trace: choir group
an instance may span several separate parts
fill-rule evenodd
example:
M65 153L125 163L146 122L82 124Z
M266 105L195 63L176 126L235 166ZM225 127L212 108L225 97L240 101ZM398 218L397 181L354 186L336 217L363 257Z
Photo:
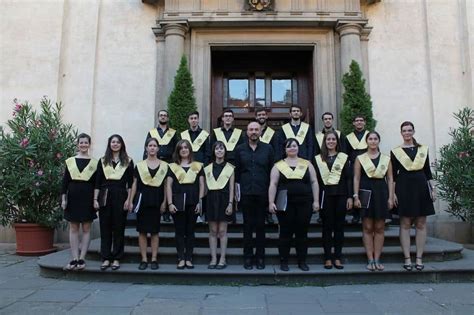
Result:
M319 212L319 219L322 224L323 268L344 269L342 255L346 214L351 209L354 223L362 219L363 241L367 256L367 270L382 271L384 267L380 260L384 241L385 220L390 217L390 210L395 209L400 217L400 241L404 256L403 268L408 271L415 269L421 271L424 267L422 259L426 235L426 217L434 213L435 192L431 174L427 146L419 144L413 137L415 130L411 122L403 122L400 129L403 143L392 150L389 157L379 151L380 135L375 131L365 130L365 117L358 115L353 118L354 131L346 135L333 128L333 114L328 112L321 116L325 128L315 134L310 125L302 121L302 109L294 104L290 109L290 121L277 131L267 126L267 113L264 107L255 109L255 121L248 123L246 133L235 127L233 110L225 110L221 116L222 125L210 133L200 128L198 111L188 114L189 129L179 134L168 126L168 112L163 110L158 113L158 127L149 131L145 142L143 160L135 164L128 155L123 137L116 134L109 137L104 156L99 160L92 159L88 153L92 138L86 134L80 134L77 140L78 154L66 160L62 189L62 206L65 218L70 224L70 242L72 259L64 269L85 269L85 256L89 247L91 222L99 215L102 259L101 270L120 268L120 261L124 254L124 234L128 212L136 212L136 227L141 255L140 270L159 268L158 259L159 237L161 219L174 222L177 254L177 269L193 269L194 230L198 217L204 214L209 226L210 269L226 269L227 228L228 222L235 222L235 211L241 211L243 216L243 252L245 269L265 269L265 221L271 222L274 214L278 217L280 269L287 272L291 243L295 244L298 266L303 271L309 270L306 260L308 248L307 236L312 214ZM414 223L416 230L416 260L413 266L410 255L410 228ZM151 239L151 260L147 258L148 235ZM82 227L82 241L79 236Z

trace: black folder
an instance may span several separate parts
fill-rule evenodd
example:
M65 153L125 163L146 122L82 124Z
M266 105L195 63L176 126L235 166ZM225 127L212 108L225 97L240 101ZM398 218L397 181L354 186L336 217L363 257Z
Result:
M176 207L177 211L185 211L186 201L186 193L174 193L172 197L173 200L172 201L173 205Z
M361 203L361 208L369 209L370 205L372 191L371 190L361 189L359 191L359 199Z
M276 201L275 203L278 211L286 211L287 207L287 190L279 190L277 194Z

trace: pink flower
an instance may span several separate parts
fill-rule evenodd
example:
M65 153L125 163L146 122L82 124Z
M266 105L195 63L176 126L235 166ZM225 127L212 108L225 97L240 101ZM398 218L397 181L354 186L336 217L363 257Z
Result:
M49 134L50 138L55 139L57 136L57 129L52 129Z
M59 151L56 155L57 160L58 159L62 158L62 155Z
M37 128L41 127L42 124L40 120L36 120L35 123L36 127L39 127Z
M43 170L38 170L37 174L38 176L42 176L44 174Z
M23 133L27 130L23 127L20 127L19 130L22 134Z
M32 168L36 165L35 164L34 160L30 160L29 163L29 167Z
M468 157L470 156L468 152L464 151L462 151L458 153L458 158L463 158Z
M24 148L26 148L28 146L29 142L30 141L26 138L23 138L20 143L20 146Z
M15 113L16 112L19 112L21 110L22 106L22 105L17 103L14 108Z

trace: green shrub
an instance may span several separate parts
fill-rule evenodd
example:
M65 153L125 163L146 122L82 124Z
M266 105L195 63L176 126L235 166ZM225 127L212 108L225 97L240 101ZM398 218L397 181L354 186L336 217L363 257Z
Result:
M440 152L440 159L435 161L435 177L438 182L437 186L439 191L439 196L448 203L448 207L447 212L459 218L464 221L474 222L474 109L466 107L453 115L459 123L459 127L455 129L451 129L449 133L452 138L452 142L441 147Z
M22 222L35 223L50 227L57 227L62 220L62 211L60 207L60 193L65 159L75 154L75 142L76 132L70 124L64 124L61 119L61 103L52 104L50 100L43 98L40 103L41 112L36 112L28 102L20 103L16 100L12 118L7 123L9 130L0 129L0 223L4 226Z

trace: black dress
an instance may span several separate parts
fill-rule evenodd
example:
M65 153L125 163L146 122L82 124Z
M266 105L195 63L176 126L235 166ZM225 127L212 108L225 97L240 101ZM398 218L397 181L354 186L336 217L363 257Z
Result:
M230 179L226 184L224 188L220 190L209 190L207 196L206 213L206 217L207 221L214 222L227 222L233 217L226 215L225 211L229 203L229 187ZM216 162L212 163L213 167L213 176L217 179L221 173L226 163L217 164Z
M136 230L141 233L148 233L155 234L160 232L160 219L161 218L160 207L164 199L164 191L165 179L159 187L145 185L142 181L137 168L135 166L134 176L137 180L137 195L141 192L141 201L139 210L137 213L137 217ZM158 168L154 169L148 168L151 177L154 177L159 170L163 167L163 162L161 162Z
M399 216L410 217L415 217L433 215L435 212L428 185L429 185L428 180L432 180L432 175L429 162L429 156L426 157L425 164L421 170L413 171L409 171L405 169L392 152L391 157L394 179L396 183L395 192L398 199L398 205L397 209ZM402 148L411 160L414 160L418 151L418 147L413 147L409 148Z
M73 180L67 167L66 168L63 178L62 187L62 194L67 194L67 205L64 214L64 219L70 222L90 222L97 218L96 212L93 206L94 190L97 172L95 172L88 181L77 180ZM78 168L81 173L84 170L91 160L86 158L77 158L76 156L75 160Z
M365 218L378 219L385 219L389 218L388 200L389 194L388 190L388 186L385 178L369 178L366 173L364 168L361 166L360 189L371 190L371 199L369 204L369 208L361 208L361 217ZM371 160L375 167L377 168L380 160L380 155L376 158Z

